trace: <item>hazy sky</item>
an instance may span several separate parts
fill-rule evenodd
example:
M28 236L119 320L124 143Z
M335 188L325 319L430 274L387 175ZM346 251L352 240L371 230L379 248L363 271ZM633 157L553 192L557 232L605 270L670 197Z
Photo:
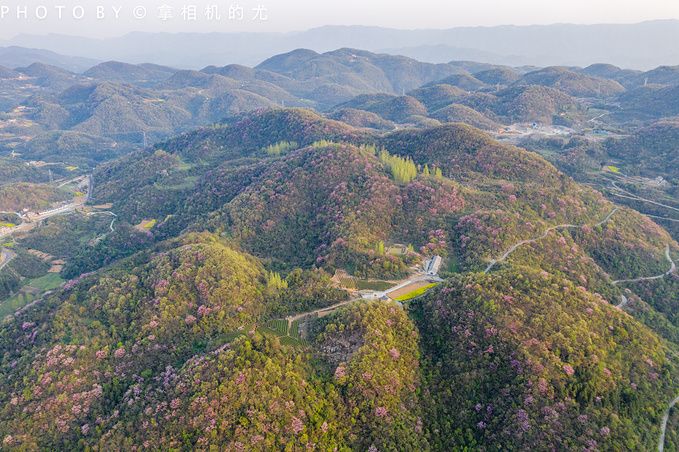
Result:
M135 30L176 32L185 31L203 32L218 31L294 31L325 25L371 25L399 28L448 28L458 26L485 26L505 24L594 23L629 23L657 19L679 19L679 0L413 0L219 0L0 0L0 38L8 38L20 33L40 34L53 33L94 36L116 36Z

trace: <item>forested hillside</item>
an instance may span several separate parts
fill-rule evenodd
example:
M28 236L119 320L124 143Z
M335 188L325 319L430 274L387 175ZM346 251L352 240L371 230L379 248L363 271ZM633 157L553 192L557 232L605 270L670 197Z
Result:
M42 64L0 71L0 253L0 434L3 450L329 450L345 451L654 450L664 432L666 450L678 449L676 412L669 407L679 393L679 293L677 226L676 118L657 119L670 112L676 72L671 67L643 73L600 64L587 67L514 68L467 62L434 64L351 49L320 53L302 49L269 58L258 66L210 66L197 71L107 61L80 75Z

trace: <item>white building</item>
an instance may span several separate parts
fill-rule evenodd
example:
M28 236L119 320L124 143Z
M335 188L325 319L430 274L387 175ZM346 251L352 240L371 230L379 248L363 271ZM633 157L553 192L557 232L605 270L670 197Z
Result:
M442 259L439 255L433 257L425 263L425 267L424 268L426 273L431 276L437 276L442 263Z

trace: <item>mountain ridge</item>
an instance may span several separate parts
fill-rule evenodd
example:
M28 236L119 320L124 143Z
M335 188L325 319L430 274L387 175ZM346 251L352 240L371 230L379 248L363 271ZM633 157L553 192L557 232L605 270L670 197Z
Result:
M254 65L274 53L281 53L313 43L314 50L321 52L343 47L365 47L365 43L371 43L366 50L382 51L391 49L390 53L404 53L433 62L446 62L455 58L445 47L440 55L432 55L432 46L451 46L472 49L474 53L465 53L467 59L491 63L507 64L507 58L495 55L512 55L522 65L586 65L603 61L630 68L647 69L662 64L679 63L679 53L660 44L675 41L679 35L679 20L659 20L630 24L595 24L589 25L561 24L526 26L461 27L437 30L403 30L369 26L325 26L302 31L279 33L210 33L203 35L195 33L176 34L134 32L120 37L104 39L78 39L81 51L76 53L75 37L60 35L45 37L31 35L20 35L6 42L16 45L43 48L67 54L78 54L99 59L120 59L129 63L151 62L176 67L198 69L219 60ZM147 43L149 50L142 54L132 43L140 39ZM558 57L544 57L556 48L560 50ZM230 51L219 47L226 43L232 44ZM412 52L419 46L425 46L422 52ZM627 56L619 50L628 49ZM568 41L568 46L559 45Z

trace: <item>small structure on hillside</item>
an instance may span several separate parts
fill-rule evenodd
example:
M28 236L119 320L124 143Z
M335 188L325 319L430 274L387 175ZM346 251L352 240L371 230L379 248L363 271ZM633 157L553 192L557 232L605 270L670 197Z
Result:
M389 298L386 293L382 291L366 290L360 290L359 293L363 299L376 300L380 300L384 301L389 299Z
M440 268L442 264L442 258L437 255L432 257L432 258L425 262L424 269L427 275L433 276L437 276L439 272Z

